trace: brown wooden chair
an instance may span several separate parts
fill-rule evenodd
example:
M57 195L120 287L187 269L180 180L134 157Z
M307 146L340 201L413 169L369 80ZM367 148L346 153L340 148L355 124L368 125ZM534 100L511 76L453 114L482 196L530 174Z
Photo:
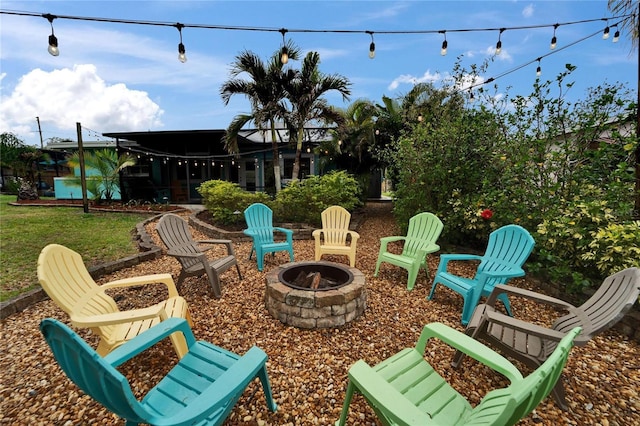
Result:
M243 278L236 258L231 240L222 239L200 240L194 240L190 232L188 223L179 216L174 214L165 214L159 221L156 229L161 239L168 249L167 255L175 257L181 263L182 269L176 284L179 290L184 278L191 276L200 276L206 273L212 288L213 293L216 298L221 298L220 275L235 265L240 280ZM227 245L227 255L213 260L207 258L206 252L220 244Z
M637 300L640 293L640 268L629 268L606 278L597 291L585 303L578 307L561 300L534 292L506 285L497 285L489 297L486 304L478 305L466 329L466 334L476 339L484 341L497 348L507 355L517 359L533 369L542 364L554 350L561 339L572 329L579 326L582 330L575 340L576 345L583 346L598 333L608 329L618 322ZM501 313L495 310L495 302L500 294L524 297L552 307L568 310L568 314L556 319L550 328L537 325ZM563 410L567 408L562 380L559 380L552 392L555 401ZM457 351L451 364L457 368L464 356L463 352Z

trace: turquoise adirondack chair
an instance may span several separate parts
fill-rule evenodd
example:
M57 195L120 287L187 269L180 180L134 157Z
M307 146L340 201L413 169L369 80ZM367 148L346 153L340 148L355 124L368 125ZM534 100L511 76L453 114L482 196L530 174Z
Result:
M489 237L487 248L483 256L467 254L444 254L440 256L440 262L427 300L432 300L438 283L443 285L462 295L464 300L461 324L466 325L469 321L474 310L482 297L488 297L497 284L506 284L510 278L524 276L525 272L522 267L532 251L535 244L534 240L527 230L517 225L506 225L492 232ZM475 276L471 278L461 277L447 271L447 266L449 261L479 261ZM505 306L508 314L512 315L509 301L506 294L501 294L499 298Z
M381 263L386 262L408 270L407 289L412 291L420 268L424 268L428 279L429 275L427 260L427 254L436 252L441 248L435 243L443 230L443 224L438 217L431 213L426 212L415 215L410 219L406 236L394 236L384 237L380 239L380 247L379 254L374 274L377 277ZM401 254L395 254L387 251L388 243L398 241L403 241L403 249Z
M563 338L549 358L525 379L514 365L505 358L485 345L458 331L441 323L433 323L425 326L415 348L406 348L371 368L364 360L357 361L349 370L347 391L340 419L336 422L336 426L345 425L349 407L354 392L361 393L384 425L426 426L435 425L460 426L487 425L502 426L513 425L526 416L550 393L561 374L576 336L582 331L577 326ZM503 375L511 382L507 388L495 389L486 394L479 404L474 407L438 374L423 357L428 340L434 337L461 351Z
M244 216L248 228L243 231L245 235L252 237L253 243L249 258L250 260L255 250L256 256L258 271L263 271L263 265L264 255L268 253L273 253L281 251L288 251L291 263L294 261L293 245L292 243L293 235L293 230L273 226L273 212L269 207L261 203L254 203L244 210ZM285 235L287 240L275 242L274 237L276 231Z
M153 327L112 351L104 357L99 356L91 347L66 325L49 317L41 322L40 329L56 360L64 372L80 389L131 425L142 423L153 425L219 425L223 423L250 382L258 377L261 381L268 408L274 412L277 408L273 398L266 368L267 355L260 349L254 346L242 356L237 355L204 341L196 341L188 324L184 319L171 318ZM167 375L139 401L135 398L127 379L115 368L176 331L184 334L189 351Z

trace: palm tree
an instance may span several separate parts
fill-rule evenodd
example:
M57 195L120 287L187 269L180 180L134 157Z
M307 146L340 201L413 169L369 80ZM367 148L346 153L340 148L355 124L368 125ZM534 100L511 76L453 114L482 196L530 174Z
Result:
M280 49L274 53L266 64L253 52L245 50L236 56L230 72L232 78L222 85L220 91L223 102L226 106L232 96L238 94L243 94L250 100L252 112L248 114L238 114L229 125L223 140L226 150L231 153L238 153L237 137L240 130L249 122L254 122L261 131L268 127L271 131L271 136L273 155L273 164L276 192L280 191L280 173L278 147L278 141L275 128L276 121L284 116L286 109L284 102L285 94L282 84L284 72ZM289 59L297 60L299 55L299 48L288 40L287 47L289 54ZM241 74L246 74L248 79L239 78Z
M301 155L304 139L304 128L308 122L342 123L342 116L337 110L330 106L322 96L332 90L338 91L345 101L349 99L350 91L349 87L351 84L347 78L339 75L325 75L319 71L320 55L316 52L309 52L304 59L301 70L289 70L284 76L282 84L285 89L287 98L291 104L292 110L287 116L287 123L296 140L296 155L292 175L292 180L297 180L299 176Z
M99 200L103 197L107 202L111 201L119 184L119 172L128 167L136 164L136 158L128 154L117 155L116 151L109 149L101 149L103 150L91 151L84 153L84 161L86 169L90 169L99 175L99 179L87 179L87 189L92 193L95 200ZM70 157L67 164L71 167L75 167L80 165L79 151L75 151ZM78 186L81 185L80 178L76 178L68 183Z
M337 147L337 151L347 157L347 163L345 168L351 173L357 174L368 173L371 169L377 165L372 156L371 150L375 147L376 141L374 132L376 123L374 119L376 113L376 109L372 102L366 99L358 99L348 106L345 110L341 110L342 118L342 123L336 133L336 137L339 142Z

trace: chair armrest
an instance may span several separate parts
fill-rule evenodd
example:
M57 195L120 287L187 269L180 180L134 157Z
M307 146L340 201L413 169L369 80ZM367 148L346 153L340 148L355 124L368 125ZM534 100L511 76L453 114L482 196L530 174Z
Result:
M545 340L560 341L566 334L555 330L517 319L503 314L499 312L487 310L482 321L486 321L493 324L498 324L505 328L522 332L529 335L533 335Z
M280 227L273 227L274 231L278 231L283 233L287 235L287 237L293 235L293 230L288 229Z
M427 425L434 424L430 416L419 409L385 380L376 372L364 360L359 360L350 367L348 374L349 379L357 383L357 391L363 394L367 400L371 401L372 405L376 407L382 406L386 407L385 411L385 415L389 415L394 424L413 425Z
M541 303L559 308L563 308L568 310L574 306L562 300L528 290L503 284L499 284L494 287L494 289L487 300L487 305L494 306L496 300L499 295L504 293L510 295L521 297Z
M188 405L187 409L178 411L175 415L165 419L167 425L174 424L185 424L190 420L197 417L202 413L213 413L226 406L233 397L239 390L243 390L255 378L258 371L264 367L267 359L266 353L254 345L228 369L211 385L192 401ZM277 407L275 404L270 410L275 411Z
M321 239L324 232L324 230L322 229L317 229L312 232L312 237L315 239Z
M389 237L384 237L380 238L380 242L381 246L380 249L380 253L383 253L387 251L387 244L391 242L402 241L406 240L406 237L402 236L387 236Z
M204 248L205 251L211 250L217 245L226 245L227 249L227 253L234 255L234 251L233 247L232 240L226 239L209 239L205 240L197 240L195 243L205 245L211 245L211 247Z
M525 275L525 271L520 268L511 268L511 269L499 271L483 271L482 274L488 277L495 278L507 278L520 277Z
M416 346L416 350L423 355L428 341L428 340L435 337L496 371L502 374L509 379L512 383L522 379L522 375L516 367L504 357L480 342L463 333L444 324L435 322L425 325Z
M101 290L115 288L136 286L148 284L159 283L164 284L167 288L169 297L177 297L179 295L172 277L171 274L164 273L162 274L153 274L134 277L117 280L106 283L100 286L99 286Z
M130 340L119 346L108 354L104 356L105 361L116 367L159 342L175 332L181 332L184 336L187 343L187 347L191 347L195 342L195 338L186 320L181 318L170 318L152 327Z
M358 233L355 231L347 231L348 233L351 237L351 241L355 243L360 237L359 233Z
M169 249L166 254L173 257L196 258L205 257L205 255L203 252L199 253L188 253L175 251L174 249Z
M163 306L159 304L145 308L128 310L89 316L77 314L73 312L69 314L72 324L77 327L96 327L126 323L142 320L151 319L159 317L164 318L168 318Z

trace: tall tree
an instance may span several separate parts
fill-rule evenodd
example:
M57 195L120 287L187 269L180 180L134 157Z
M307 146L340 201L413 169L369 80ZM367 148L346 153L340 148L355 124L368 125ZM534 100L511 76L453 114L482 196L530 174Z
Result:
M349 173L358 174L369 172L371 168L375 167L377 163L372 156L371 148L374 148L376 142L375 133L375 127L376 123L374 119L376 111L375 107L371 101L364 99L359 99L351 103L345 110L339 110L342 115L342 123L339 127L336 132L335 150L337 154L341 154L338 161L339 166L346 169Z
M640 2L637 0L608 0L608 6L613 14L632 15L625 20L618 26L622 29L626 29L632 44L631 52L636 51L638 56L637 61L638 70L637 75L638 79L636 87L640 87L640 52L639 39ZM636 180L635 189L635 217L640 219L640 142L637 142L635 153L635 176ZM636 139L640 141L640 111L637 109L640 108L640 90L637 90L636 117Z
M223 101L226 106L233 95L241 94L249 99L251 106L251 113L237 115L229 125L223 140L226 150L231 153L238 153L237 139L239 131L248 123L254 122L258 129L263 130L270 129L273 155L273 164L276 192L281 191L278 146L278 139L276 135L276 121L284 118L286 107L284 102L285 94L282 83L285 74L284 65L281 60L281 49L274 53L267 63L254 53L246 50L236 56L230 71L231 78L221 86L220 93ZM300 52L298 47L288 40L287 47L290 60L297 60Z
M304 138L304 129L308 122L321 122L325 124L342 122L342 116L339 111L329 105L323 97L327 92L335 90L341 94L344 101L349 99L351 84L347 78L336 74L332 75L323 74L319 69L320 57L317 52L309 52L304 59L300 70L288 70L282 82L286 92L286 96L292 108L287 117L287 122L291 133L295 135L296 147L296 153L292 176L293 181L299 179L300 164Z

